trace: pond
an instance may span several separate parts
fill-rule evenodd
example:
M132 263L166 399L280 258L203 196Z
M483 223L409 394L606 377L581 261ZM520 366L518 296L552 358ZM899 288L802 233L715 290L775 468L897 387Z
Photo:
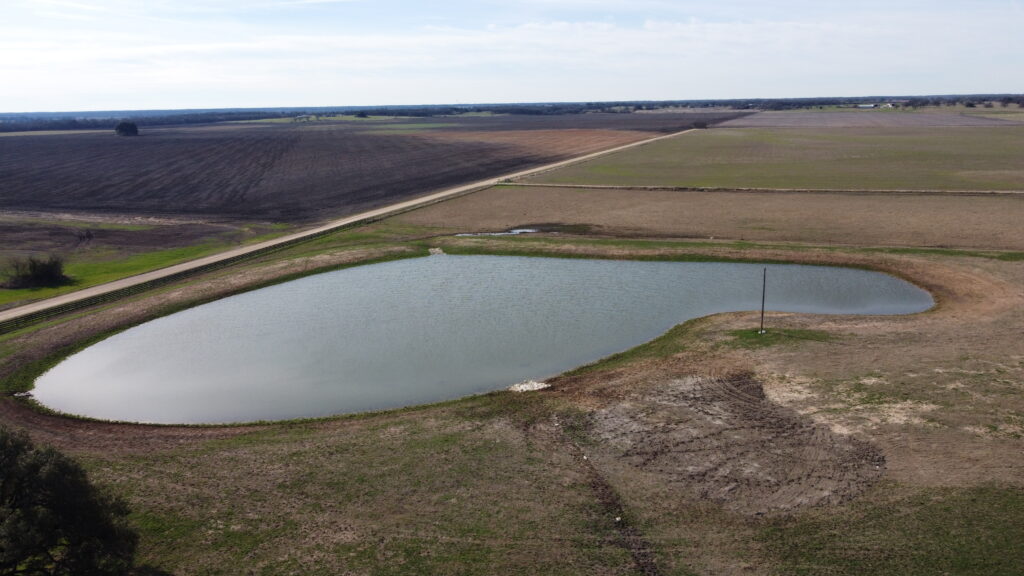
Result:
M423 404L496 390L529 379L543 379L646 342L685 320L725 311L755 310L761 306L762 264L656 262L486 256L433 255L324 273L219 300L130 328L68 357L37 380L32 396L43 405L65 413L110 420L161 423L228 423L326 416ZM839 314L898 314L924 311L934 304L928 292L892 276L863 270L795 265L767 265L767 310Z

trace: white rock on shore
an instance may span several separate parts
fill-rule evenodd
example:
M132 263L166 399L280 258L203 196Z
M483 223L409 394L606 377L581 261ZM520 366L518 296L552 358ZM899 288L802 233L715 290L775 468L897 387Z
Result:
M515 384L509 387L508 390L515 392L523 392L534 391L548 388L550 385L543 382L534 381L530 380Z

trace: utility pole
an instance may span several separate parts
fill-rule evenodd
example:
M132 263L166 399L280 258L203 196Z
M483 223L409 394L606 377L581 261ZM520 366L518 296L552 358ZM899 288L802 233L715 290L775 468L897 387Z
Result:
M766 285L766 277L767 267L764 267L763 274L762 296L761 311L761 315L760 328L758 334L765 335L764 323L765 307Z

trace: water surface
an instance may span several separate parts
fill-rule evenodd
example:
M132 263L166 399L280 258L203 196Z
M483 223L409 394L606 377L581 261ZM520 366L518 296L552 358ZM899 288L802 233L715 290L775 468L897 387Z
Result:
M763 265L726 263L689 263L440 255L364 266L316 275L209 303L131 328L73 355L39 378L32 395L46 406L68 413L105 419L165 423L221 423L313 417L422 404L503 388L526 379L542 379L648 341L686 320L718 312L758 309ZM934 302L926 292L892 276L860 270L792 265L768 265L767 309L782 311L851 314L899 314L927 310Z

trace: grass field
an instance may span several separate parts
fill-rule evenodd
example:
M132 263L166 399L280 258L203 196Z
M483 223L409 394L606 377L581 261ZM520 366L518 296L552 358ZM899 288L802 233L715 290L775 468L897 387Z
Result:
M1019 150L1024 149L1024 126L1009 125L994 127L968 127L852 128L834 129L804 128L784 129L726 128L703 131L533 177L531 182L595 185L741 188L876 190L1024 190L1024 171Z

